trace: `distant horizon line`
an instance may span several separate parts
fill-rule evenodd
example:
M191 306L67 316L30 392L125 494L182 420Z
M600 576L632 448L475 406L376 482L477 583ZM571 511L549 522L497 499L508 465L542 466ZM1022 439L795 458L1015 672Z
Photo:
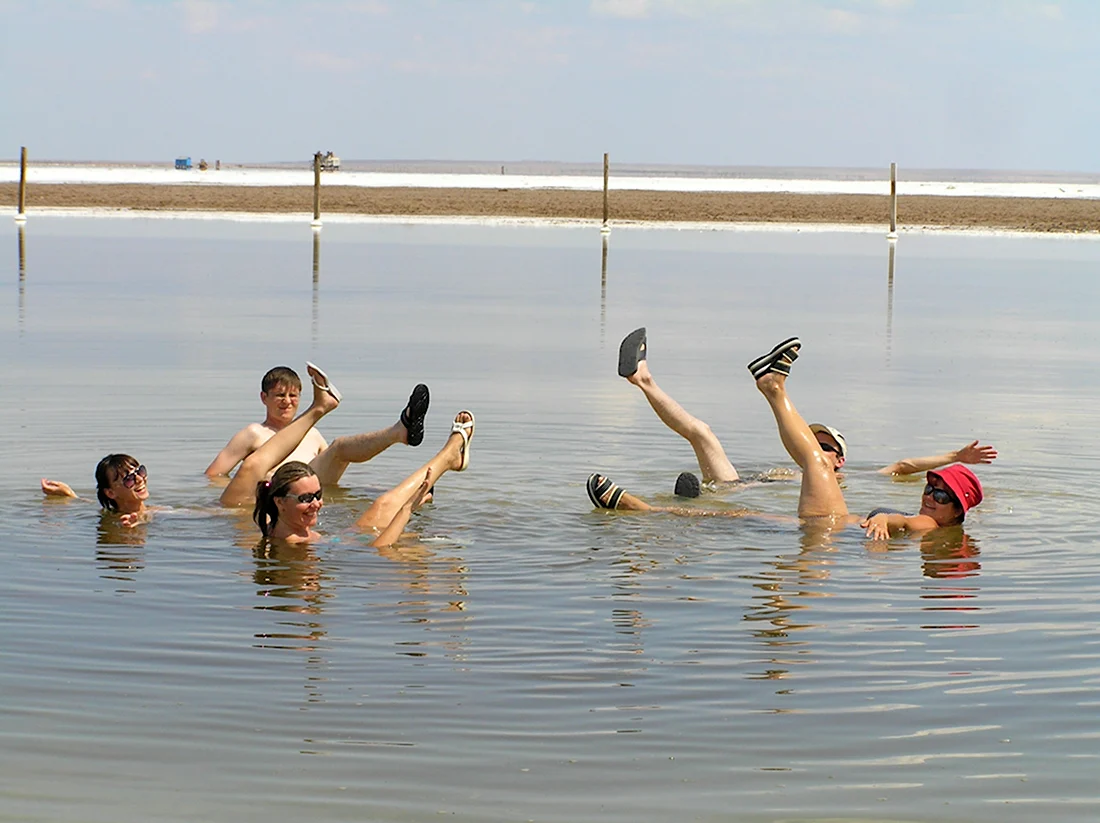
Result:
M545 173L566 174L571 170L586 173L602 173L602 161L537 160L372 159L340 159L345 170L366 171L407 171L427 167L438 171L448 169L456 173L495 173L499 168L502 174L528 174L537 169ZM790 178L802 172L811 172L816 179L823 171L832 176L854 176L866 179L889 179L890 166L834 166L746 164L738 165L610 161L611 174L638 173L647 176L662 174L689 176L721 176L744 177L747 172L769 172L782 178ZM903 166L898 164L899 179L924 180L991 178L1036 181L1083 181L1090 178L1100 183L1100 172L1052 169L1000 169ZM32 157L28 158L30 165L160 167L173 164L176 157L152 160L82 160ZM226 168L293 168L310 165L312 156L300 160L224 160L217 158L206 160L211 167L219 162ZM8 160L0 159L0 165L20 164L19 157ZM189 155L193 161L197 155Z

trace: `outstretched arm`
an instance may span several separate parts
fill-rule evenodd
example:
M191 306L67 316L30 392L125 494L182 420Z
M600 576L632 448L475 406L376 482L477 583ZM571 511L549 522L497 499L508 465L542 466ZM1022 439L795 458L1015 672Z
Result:
M77 498L78 496L69 485L64 482L41 478L41 488L43 493L48 496L52 496L68 498Z
M236 433L205 470L205 475L210 478L228 475L233 469L259 446L259 438L252 424Z
M929 471L954 463L981 464L991 463L998 455L996 449L989 445L978 445L980 441L976 440L958 449L939 455L903 459L879 470L880 474L895 475L907 475Z

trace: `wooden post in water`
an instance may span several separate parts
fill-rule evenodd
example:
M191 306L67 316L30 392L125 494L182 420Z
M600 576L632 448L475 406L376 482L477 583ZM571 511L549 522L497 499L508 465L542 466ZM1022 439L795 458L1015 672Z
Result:
M610 233L609 218L609 203L608 194L609 172L609 154L605 152L603 158L603 218L601 232L605 234Z
M25 210L26 186L27 151L26 147L21 147L20 178L18 200L18 211L15 220L20 223L25 222L26 218Z
M313 159L314 180L313 201L313 219L310 226L316 230L321 229L322 223L320 217L320 186L321 160L322 156L320 152L316 152Z
M887 238L893 240L897 240L897 166L896 162L892 162L890 166L890 226Z

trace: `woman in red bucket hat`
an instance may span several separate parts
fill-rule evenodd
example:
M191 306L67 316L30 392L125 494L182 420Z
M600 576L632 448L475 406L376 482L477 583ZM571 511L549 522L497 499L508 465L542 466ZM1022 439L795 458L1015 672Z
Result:
M958 463L927 473L919 512L915 515L882 510L874 510L859 524L867 530L867 536L877 539L886 539L892 532L909 531L923 532L943 526L957 525L962 523L968 510L982 502L983 492L980 482L971 470Z
M789 338L747 365L759 389L771 407L782 443L791 457L802 470L798 515L804 522L813 523L829 529L858 523L873 540L889 537L891 533L910 532L923 533L938 528L961 524L969 509L979 504L983 496L981 485L976 476L965 466L956 464L928 472L919 512L913 515L878 508L865 517L850 515L832 463L827 460L814 433L796 409L787 392L786 382L802 344L798 338ZM656 510L688 515L750 516L757 513L746 511L711 512L673 507L654 507L627 493L602 474L593 474L588 478L587 491L594 505L601 508L640 511Z

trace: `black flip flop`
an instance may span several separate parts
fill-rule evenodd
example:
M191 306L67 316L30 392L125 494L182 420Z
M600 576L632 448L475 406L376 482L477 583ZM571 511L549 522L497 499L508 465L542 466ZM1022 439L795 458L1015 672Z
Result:
M400 414L400 422L407 428L407 442L409 446L417 446L422 443L424 436L424 425L425 417L429 407L430 396L428 387L424 384L417 384L412 391L407 405Z
M775 346L770 352L749 363L747 367L754 379L759 379L769 373L775 373L789 375L791 363L798 358L801 345L800 338L792 337Z
M644 326L633 331L624 338L620 346L619 355L618 374L622 377L628 377L637 372L639 362L646 359L646 330Z
M701 487L700 480L693 473L684 471L678 476L675 483L674 490L676 496L688 498L698 498L701 494Z
M595 472L587 480L586 487L589 497L596 508L616 509L624 491L613 483L610 479ZM603 498L609 491L610 495L605 503Z

